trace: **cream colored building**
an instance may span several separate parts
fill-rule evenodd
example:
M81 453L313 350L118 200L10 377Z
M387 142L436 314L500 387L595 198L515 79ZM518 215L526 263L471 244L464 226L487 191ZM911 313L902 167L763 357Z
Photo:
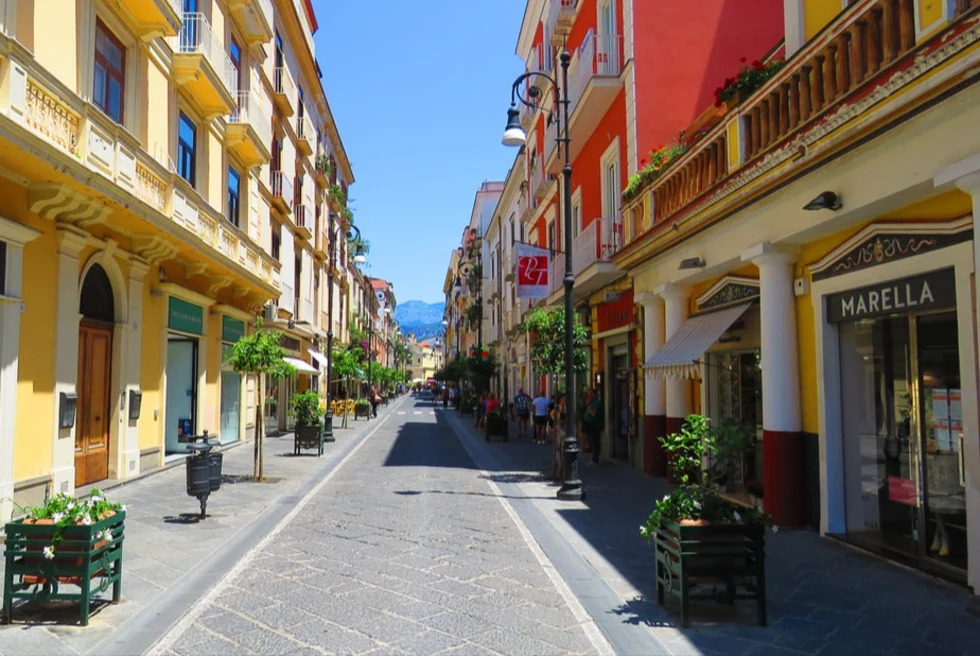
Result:
M12 508L101 481L131 478L183 455L180 433L217 435L224 444L247 439L255 425L255 383L223 367L223 353L262 316L287 330L286 350L309 371L284 385L274 405L282 409L289 390L318 385L321 367L314 354L324 333L328 229L351 220L343 199L353 176L319 80L312 36L317 23L309 0L18 0L0 0L0 327L0 522L10 516ZM334 264L347 268L342 238ZM272 422L283 428L289 419L280 411Z

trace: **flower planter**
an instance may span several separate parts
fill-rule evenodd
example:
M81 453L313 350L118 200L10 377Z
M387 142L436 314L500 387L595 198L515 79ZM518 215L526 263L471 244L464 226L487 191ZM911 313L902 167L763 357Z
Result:
M757 605L757 619L760 626L767 626L765 579L764 525L755 523L734 523L714 524L688 520L677 522L662 520L655 532L654 542L656 571L657 603L663 606L666 593L676 596L681 602L681 627L689 627L689 601L694 600L719 600L732 605L738 600L755 600ZM691 589L708 586L712 589L706 592L693 592Z
M112 586L112 603L118 602L121 594L122 566L125 512L120 510L90 525L70 525L58 527L50 520L17 520L6 524L3 614L7 623L13 622L13 604L15 599L26 599L40 602L59 601L79 601L80 625L87 626L93 594L105 592ZM51 545L56 533L60 530L61 541L50 556L43 550ZM66 591L61 588L66 585L73 586ZM102 539L108 530L109 539Z
M314 425L312 426L297 426L294 432L294 455L299 455L302 449L317 449L317 457L322 456L324 448L322 437L322 430L320 425Z
M366 418L366 419L370 418L370 408L369 404L364 406L355 406L354 411L354 416L355 420L360 417Z

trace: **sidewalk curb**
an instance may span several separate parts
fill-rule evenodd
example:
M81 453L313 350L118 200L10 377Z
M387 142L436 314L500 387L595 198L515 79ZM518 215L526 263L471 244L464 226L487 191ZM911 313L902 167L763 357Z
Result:
M141 610L111 635L87 652L104 656L127 656L160 651L154 646L167 637L186 615L199 607L201 600L207 597L240 566L243 561L292 517L303 501L320 488L385 421L402 402L403 397L381 416L366 424L342 444L325 458L324 462L290 488L286 489L250 522L233 535L206 559L190 570L178 581L167 589L149 606Z
M654 635L643 627L624 624L611 610L623 605L623 599L599 574L580 553L573 549L561 534L527 496L518 483L503 481L487 481L509 497L500 501L510 507L536 542L547 559L579 603L585 610L615 654L645 654L651 656L669 656L673 653ZM449 422L465 449L480 468L488 472L521 469L515 462L506 463L510 458L493 450L475 431L453 412L446 412Z

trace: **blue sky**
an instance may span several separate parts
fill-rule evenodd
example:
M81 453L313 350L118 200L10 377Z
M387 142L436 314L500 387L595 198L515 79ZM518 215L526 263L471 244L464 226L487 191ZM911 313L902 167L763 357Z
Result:
M356 222L371 245L368 274L392 281L398 301L417 300L432 302L442 300L442 286L452 247L459 246L462 230L469 219L477 186L485 180L503 179L516 153L500 144L513 81L524 69L514 50L526 0L313 0L320 29L314 38L324 87L357 180L350 192Z

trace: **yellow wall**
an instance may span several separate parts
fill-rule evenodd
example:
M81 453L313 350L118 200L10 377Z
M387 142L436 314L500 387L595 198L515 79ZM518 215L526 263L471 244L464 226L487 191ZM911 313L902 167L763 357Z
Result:
M71 90L78 89L77 74L77 31L78 19L75 0L43 0L33 12L34 22L33 31L34 47L33 52L39 63L54 75ZM32 2L18 2L18 6L36 3Z
M209 310L205 308L206 326L207 334L205 338L207 351L206 355L207 369L205 376L205 393L204 408L201 408L199 430L207 429L211 433L217 432L219 428L219 395L221 336L222 320L221 314L208 315Z
M143 392L141 417L138 423L139 448L143 450L162 445L163 390L162 385L164 362L163 357L165 344L163 342L164 330L163 323L166 319L165 304L165 297L151 295L151 287L158 283L155 267L144 278L142 345L140 386ZM157 417L153 416L156 409Z
M821 30L836 16L841 12L843 4L840 0L804 0L803 4L804 18L805 39L809 40L815 36Z
M44 235L25 245L23 261L23 294L25 311L21 316L16 426L14 437L14 480L18 481L49 474L53 461L54 413L54 363L52 355L55 349L56 331L56 297L58 266L57 242L54 226L48 222L32 221L31 227L44 230Z
M209 128L206 131L208 142L207 154L208 164L206 171L199 172L207 182L207 199L210 205L217 211L223 213L224 188L223 183L224 178L223 155L223 149L222 144L213 130Z
M146 67L146 101L147 107L145 144L150 155L163 165L168 165L168 154L170 150L172 123L170 109L170 82L168 77L153 60L148 60Z

